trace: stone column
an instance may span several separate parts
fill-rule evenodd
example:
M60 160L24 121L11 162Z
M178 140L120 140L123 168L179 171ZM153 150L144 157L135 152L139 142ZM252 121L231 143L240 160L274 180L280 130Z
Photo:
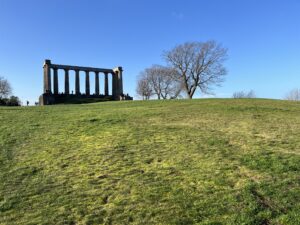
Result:
M114 69L113 68L114 74L114 90L115 88L114 95L114 99L116 100L120 100L120 97L123 92L122 81L122 67L118 67Z
M100 94L99 89L99 72L95 72L95 94L98 95Z
M78 95L80 94L80 83L79 70L76 70L75 73L75 94Z
M122 67L118 67L119 72L118 75L118 82L119 94L123 94L123 87L122 74L123 70Z
M44 93L51 93L51 69L50 71L51 61L49 60L45 60L43 68L44 68Z
M54 94L58 94L58 69L56 68L52 69L54 70Z
M114 71L116 72L112 73L112 94L115 99L118 97L118 71Z
M69 70L67 69L65 69L65 94L68 95L69 93Z
M105 92L105 96L108 96L109 95L109 91L108 78L108 74L109 73L105 72L105 88L104 86Z
M90 84L89 75L89 71L85 71L86 73L86 95L89 96L90 94Z

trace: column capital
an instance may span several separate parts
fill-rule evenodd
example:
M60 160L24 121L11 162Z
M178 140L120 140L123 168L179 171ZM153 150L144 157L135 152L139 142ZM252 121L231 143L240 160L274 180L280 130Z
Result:
M44 61L44 66L47 65L51 65L51 60L47 59Z
M119 71L122 72L123 70L124 69L120 66L117 67L113 69L114 73L115 71Z

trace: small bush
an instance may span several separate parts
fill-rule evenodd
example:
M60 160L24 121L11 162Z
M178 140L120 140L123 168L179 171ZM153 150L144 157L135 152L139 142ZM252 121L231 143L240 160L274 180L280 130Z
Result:
M285 99L287 100L296 101L300 101L300 89L296 88L292 90L286 95Z
M235 98L256 98L255 92L252 90L248 92L249 93L243 91L235 92L234 92L232 97Z
M18 97L14 96L9 97L11 98L0 98L0 106L20 106L21 104L21 103Z

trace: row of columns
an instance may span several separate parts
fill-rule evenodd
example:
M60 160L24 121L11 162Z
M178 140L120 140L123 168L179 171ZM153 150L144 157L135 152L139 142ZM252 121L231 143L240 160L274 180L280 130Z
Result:
M52 93L51 82L51 68L54 72L53 77L54 84L53 85L53 93L58 95L58 69L64 69L65 73L65 94L70 94L69 83L69 70L75 70L75 94L80 95L80 75L79 77L80 69L72 69L72 66L60 66L63 67L70 67L69 69L63 68L59 68L58 66L52 65L50 60L46 60L44 66L44 93ZM122 73L122 67L118 67L115 69L111 70L112 78L112 95L117 97L123 94ZM100 94L99 81L99 75L100 71L94 71L85 70L85 85L86 95L90 95L90 79L89 72L95 72L95 94L98 95ZM108 76L109 72L104 71L104 87L105 95L107 96L109 95L109 91Z
M75 70L75 94L80 94L80 74L79 76L80 71L79 70ZM58 94L58 68L54 68L53 71L54 71L54 75L53 77L54 83L53 88L54 88L53 92L54 94ZM65 82L64 80L65 86L65 94L69 94L70 93L69 84L69 70L65 69L64 68L65 74ZM90 79L89 75L90 71L85 71L86 75L85 76L85 82L86 88L85 86L86 94L86 95L90 95ZM100 94L99 81L99 73L97 70L95 73L95 94L98 95ZM104 73L104 84L105 95L109 95L108 75L108 73Z

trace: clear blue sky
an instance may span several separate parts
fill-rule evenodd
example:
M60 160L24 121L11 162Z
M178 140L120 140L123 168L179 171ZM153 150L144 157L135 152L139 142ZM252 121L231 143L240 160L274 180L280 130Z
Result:
M153 64L164 64L162 57L162 52L186 41L204 41L213 39L221 43L229 49L229 59L226 64L229 72L226 80L220 88L215 88L216 97L230 97L234 91L254 89L258 97L273 98L282 98L288 90L300 86L300 0L294 0L151 0L30 0L0 0L0 75L8 79L13 86L14 94L24 100L36 101L42 92L43 74L42 66L44 59L51 59L53 63L112 68L119 65L124 67L124 91L135 97L135 89L136 77L142 69Z

